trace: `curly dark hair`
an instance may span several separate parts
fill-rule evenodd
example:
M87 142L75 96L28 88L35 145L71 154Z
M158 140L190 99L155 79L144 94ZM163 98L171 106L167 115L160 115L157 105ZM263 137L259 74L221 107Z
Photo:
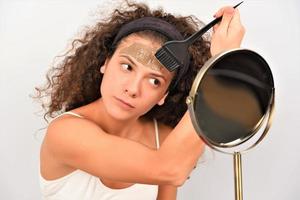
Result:
M35 88L37 93L33 98L41 99L43 97L50 97L49 102L42 102L42 106L46 111L43 118L47 121L47 117L53 117L58 113L68 111L90 103L100 98L100 87L103 75L100 72L100 67L104 64L105 60L113 55L115 49L111 48L113 40L119 30L124 24L136 19L143 17L150 16L162 19L175 26L185 39L195 32L204 24L193 16L175 16L165 12L160 8L152 10L146 5L142 3L134 3L126 1L126 5L116 9L112 12L110 17L103 19L92 28L86 31L81 39L75 39L72 43L71 49L64 55L64 59L56 66L53 66L48 72L46 76L47 82L44 86ZM143 116L150 119L155 118L166 125L173 127L177 124L187 109L185 100L190 90L194 79L197 73L210 56L210 43L207 37L203 37L189 47L190 59L190 65L188 70L176 87L170 91L163 106L155 106L147 113ZM162 35L160 40L166 40Z

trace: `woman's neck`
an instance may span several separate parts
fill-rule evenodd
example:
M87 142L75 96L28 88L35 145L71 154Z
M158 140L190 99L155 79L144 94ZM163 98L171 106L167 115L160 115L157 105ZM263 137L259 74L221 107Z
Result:
M93 121L97 124L106 132L113 135L126 138L132 137L134 133L138 133L141 127L141 120L138 118L134 118L123 120L117 119L107 113L103 102L101 98L92 103L87 105L83 112L86 114L89 119Z

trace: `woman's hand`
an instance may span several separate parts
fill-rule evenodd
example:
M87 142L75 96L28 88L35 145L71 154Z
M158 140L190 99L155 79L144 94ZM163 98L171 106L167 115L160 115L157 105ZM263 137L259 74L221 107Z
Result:
M223 16L221 22L214 26L213 29L213 33L211 41L211 49L210 47L211 55L213 56L223 51L231 49L240 47L243 37L245 33L245 29L241 23L240 18L239 12L238 10L233 8L234 7L222 7L214 16L214 17L218 17Z

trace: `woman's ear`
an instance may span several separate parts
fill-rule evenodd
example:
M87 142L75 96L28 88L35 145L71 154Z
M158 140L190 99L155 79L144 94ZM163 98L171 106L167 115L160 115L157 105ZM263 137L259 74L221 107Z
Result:
M163 105L168 94L168 91L160 100L157 104L160 106L162 106Z
M104 74L106 66L104 65L103 64L100 68L100 73Z
M104 63L100 68L100 73L104 74L104 73L106 69L106 67L109 61L109 59L107 58Z

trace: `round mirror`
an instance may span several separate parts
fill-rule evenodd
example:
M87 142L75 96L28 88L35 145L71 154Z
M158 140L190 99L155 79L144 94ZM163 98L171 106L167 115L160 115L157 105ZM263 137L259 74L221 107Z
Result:
M187 101L194 127L201 138L209 145L214 147L225 148L234 147L243 143L250 139L258 130L264 121L269 118L274 99L274 84L271 71L267 63L260 55L253 51L246 49L234 49L219 54L211 58L202 68L195 79Z

